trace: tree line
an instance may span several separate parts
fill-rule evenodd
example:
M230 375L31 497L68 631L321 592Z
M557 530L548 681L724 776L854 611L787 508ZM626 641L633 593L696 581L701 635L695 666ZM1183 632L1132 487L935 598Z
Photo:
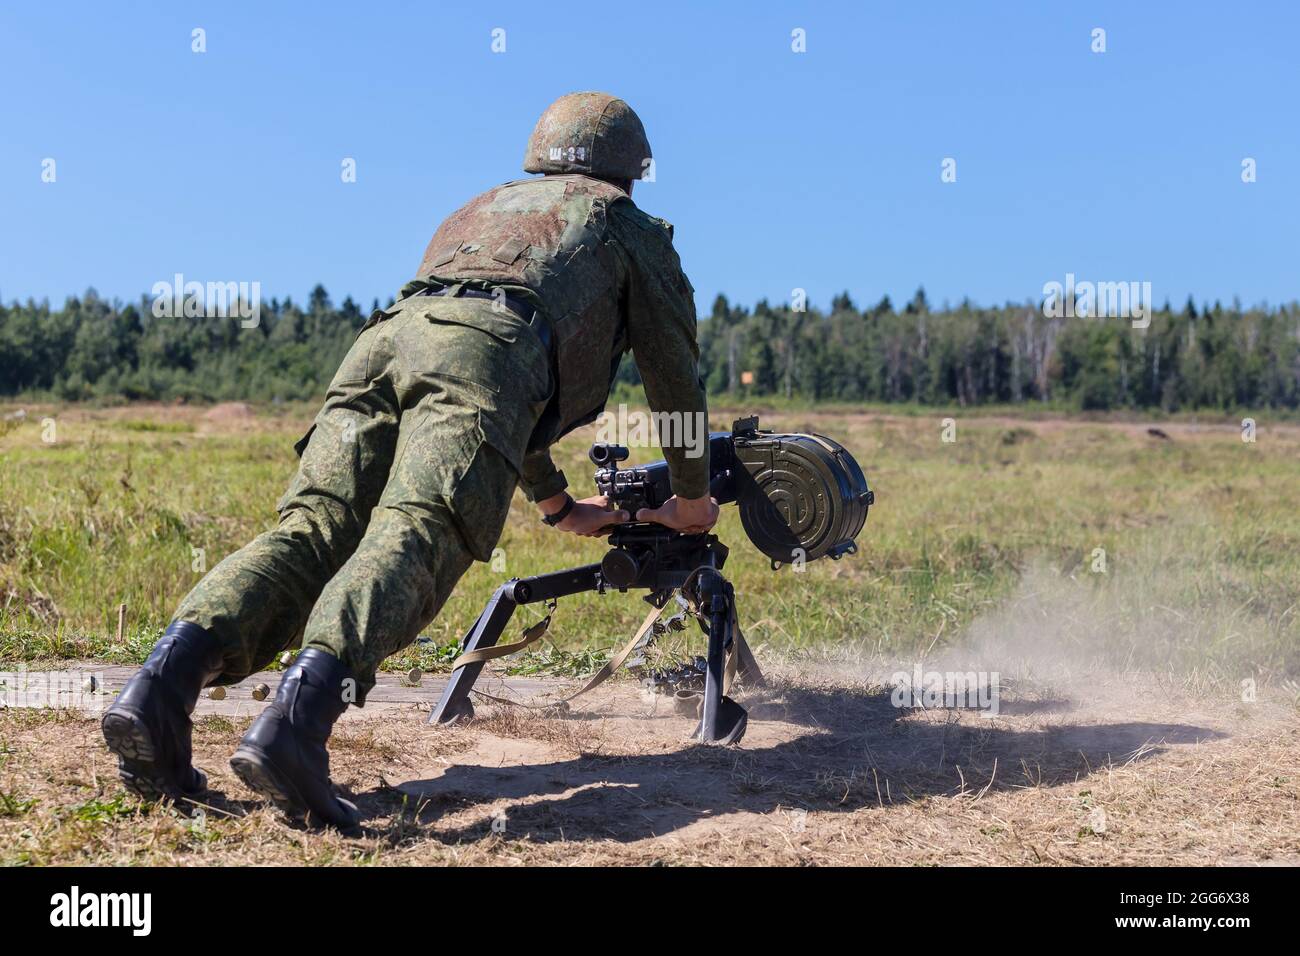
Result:
M971 406L992 403L1044 402L1085 409L1188 409L1297 408L1300 404L1300 302L1275 307L1188 303L1153 311L1149 326L1139 330L1123 318L1051 317L1035 302L983 308L967 302L935 309L920 289L900 310L886 296L873 306L859 308L846 293L835 297L827 310L797 310L760 301L752 309L734 306L721 294L699 324L702 377L712 397L774 397L829 402L895 402ZM45 302L0 304L0 395L82 400L315 400L320 396L377 300L364 311L350 297L337 307L319 284L302 305L287 299L262 304L259 324L245 329L237 318L156 318L147 299L125 304L103 300L92 290L54 310ZM640 380L630 359L620 368L619 380L635 385Z
M719 295L707 321L700 322L701 369L710 393L796 396L817 401L867 401L969 406L992 403L1051 402L1084 409L1141 408L1181 409L1296 408L1300 398L1300 302L1276 308L1196 305L1190 299L1180 311L1167 304L1151 313L1149 326L1139 330L1128 319L1049 316L1037 302L982 308L968 302L933 310L922 288L900 311L887 296L871 307L858 308L846 293L835 297L828 312L793 310L760 302L751 310L735 307Z

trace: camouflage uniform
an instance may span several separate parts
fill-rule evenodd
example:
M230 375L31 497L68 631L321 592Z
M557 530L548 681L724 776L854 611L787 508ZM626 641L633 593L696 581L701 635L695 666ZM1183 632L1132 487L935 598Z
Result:
M436 614L472 560L488 560L502 530L516 485L536 502L567 487L545 449L561 435L599 414L621 355L632 349L653 409L703 415L707 407L698 376L693 292L671 245L671 226L640 211L618 187L580 174L547 176L503 185L473 200L446 221L432 240L417 279L403 288L394 307L371 318L336 374L312 429L299 445L300 470L278 505L280 523L216 566L183 601L176 618L205 627L222 644L225 664L219 682L237 682L295 644L323 649L340 659L356 678L361 704L381 660L408 645ZM708 493L708 460L668 448L676 494L696 498ZM528 321L491 299L455 297L463 289L502 293L540 308L554 338L554 357Z

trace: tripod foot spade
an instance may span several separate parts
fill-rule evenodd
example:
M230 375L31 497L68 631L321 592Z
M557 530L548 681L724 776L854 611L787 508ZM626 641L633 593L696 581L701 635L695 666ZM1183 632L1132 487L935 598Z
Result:
M473 719L475 715L473 702L466 696L460 700L450 704L437 718L437 723L446 726L465 723Z
M720 700L716 720L716 735L710 738L705 735L703 721L697 726L692 736L696 740L706 743L722 745L731 745L737 743L742 739L747 728L748 715L744 708L729 697L723 696Z

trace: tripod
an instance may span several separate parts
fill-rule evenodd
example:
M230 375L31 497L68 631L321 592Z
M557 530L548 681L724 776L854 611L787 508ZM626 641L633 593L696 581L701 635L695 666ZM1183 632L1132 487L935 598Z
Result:
M495 646L517 607L583 592L649 590L645 600L661 609L679 588L698 610L697 620L708 638L707 665L699 723L692 737L704 743L730 744L741 740L747 725L747 711L725 694L729 654L736 674L749 685L761 686L764 681L756 660L736 628L734 587L720 573L729 551L713 534L684 534L648 522L615 526L609 538L610 549L599 563L505 582L498 588L462 641L461 654ZM428 722L446 724L474 716L469 694L484 664L476 660L455 668Z

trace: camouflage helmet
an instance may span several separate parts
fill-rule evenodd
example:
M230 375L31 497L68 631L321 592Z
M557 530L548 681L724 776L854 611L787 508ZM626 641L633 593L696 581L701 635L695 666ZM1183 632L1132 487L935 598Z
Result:
M642 176L652 155L642 122L624 100L597 91L566 94L551 104L541 116L528 142L523 169L530 173L580 173L608 180L637 179Z

